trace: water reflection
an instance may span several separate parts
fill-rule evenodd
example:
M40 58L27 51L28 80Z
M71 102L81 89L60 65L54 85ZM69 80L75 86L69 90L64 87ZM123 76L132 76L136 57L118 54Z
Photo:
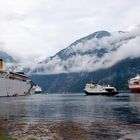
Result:
M0 107L1 105L0 113L0 117L3 118L21 120L32 122L49 121L49 122L53 121L86 121L93 122L97 121L116 120L122 121L128 123L140 123L140 95L138 94L127 94L122 93L117 96L110 97L102 96L85 96L82 94L57 94L35 95L23 97L20 97L0 98Z
M119 101L119 105L113 108L114 115L118 120L126 123L135 124L140 124L140 119L139 114L140 106L139 102L140 100L139 96L140 97L138 94L134 94L128 93L128 94L120 96L117 100L118 103Z
M0 98L0 108L1 106L0 111L0 118L1 118L9 120L19 120L23 117L25 117L27 112L26 111L26 102L20 102L20 98L18 97L2 97L4 98ZM22 100L24 99L22 96Z
M123 93L116 96L109 97L107 96L85 96L81 93L82 94L49 94L35 95L23 97L18 97L0 98L0 107L1 105L0 114L0 118L12 121L17 122L23 121L29 123L52 123L54 128L58 129L63 126L64 130L67 129L79 129L71 132L80 131L84 132L86 136L87 136L89 140L94 138L97 139L101 139L103 138L107 140L112 139L116 140L120 138L124 135L130 133L136 132L139 138L140 122L140 94ZM62 132L57 130L56 132L62 133L64 136L63 130ZM11 125L14 129L15 124ZM82 132L76 132L77 135ZM19 124L20 127L24 124ZM45 128L46 130L46 125Z

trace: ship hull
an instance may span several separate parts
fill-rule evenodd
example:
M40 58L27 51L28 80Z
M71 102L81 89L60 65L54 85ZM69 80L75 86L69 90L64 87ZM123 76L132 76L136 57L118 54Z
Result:
M119 94L119 92L118 91L108 92L101 92L103 91L99 92L89 92L85 90L85 94L88 95L98 95L109 96L113 96Z
M0 97L9 96L7 97L12 96L24 96L30 94L31 87L32 87L30 83L26 81L15 80L7 78L4 78L0 77Z
M138 74L133 78L131 78L128 82L129 85L128 86L129 90L133 93L140 93L140 75Z
M140 87L134 88L133 89L132 87L128 89L133 93L140 93Z
M140 93L140 86L133 86L129 87L129 89L133 94L133 92L136 93Z
M35 91L35 94L41 94L41 91Z

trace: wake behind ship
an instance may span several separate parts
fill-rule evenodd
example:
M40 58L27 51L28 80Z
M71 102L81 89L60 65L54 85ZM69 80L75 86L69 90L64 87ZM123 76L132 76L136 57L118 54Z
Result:
M21 96L25 95L30 94L30 91L32 87L32 83L31 82L28 78L28 77L23 74L17 72L5 71L2 70L3 66L3 61L4 60L0 59L0 97L3 96Z

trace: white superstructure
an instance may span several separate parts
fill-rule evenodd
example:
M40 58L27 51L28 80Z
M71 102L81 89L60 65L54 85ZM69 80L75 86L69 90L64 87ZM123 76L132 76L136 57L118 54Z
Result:
M17 96L26 95L30 93L30 88L31 90L32 85L30 81L25 75L17 73L12 72L0 71L0 96Z
M138 74L133 78L132 78L128 81L129 85L129 90L132 91L136 92L140 92L140 75Z
M20 72L5 71L1 69L3 69L3 61L4 60L0 59L0 97L7 96L20 96L30 94L30 91L33 85L31 81L29 80L27 76L23 75L25 74Z
M35 88L35 92L36 94L41 93L42 93L42 90L40 86L36 85Z
M106 86L102 85L104 86L94 83L89 83L91 84L86 84L85 89L84 90L87 95L114 95L119 93L116 89L116 88L109 85Z

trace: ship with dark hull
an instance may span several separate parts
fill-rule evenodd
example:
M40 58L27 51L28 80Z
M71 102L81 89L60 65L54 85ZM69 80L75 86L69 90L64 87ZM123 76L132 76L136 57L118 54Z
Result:
M119 93L116 89L115 87L108 85L104 86L106 85L101 85L94 83L89 83L88 85L87 83L84 90L86 95L102 95L113 96L118 94Z

